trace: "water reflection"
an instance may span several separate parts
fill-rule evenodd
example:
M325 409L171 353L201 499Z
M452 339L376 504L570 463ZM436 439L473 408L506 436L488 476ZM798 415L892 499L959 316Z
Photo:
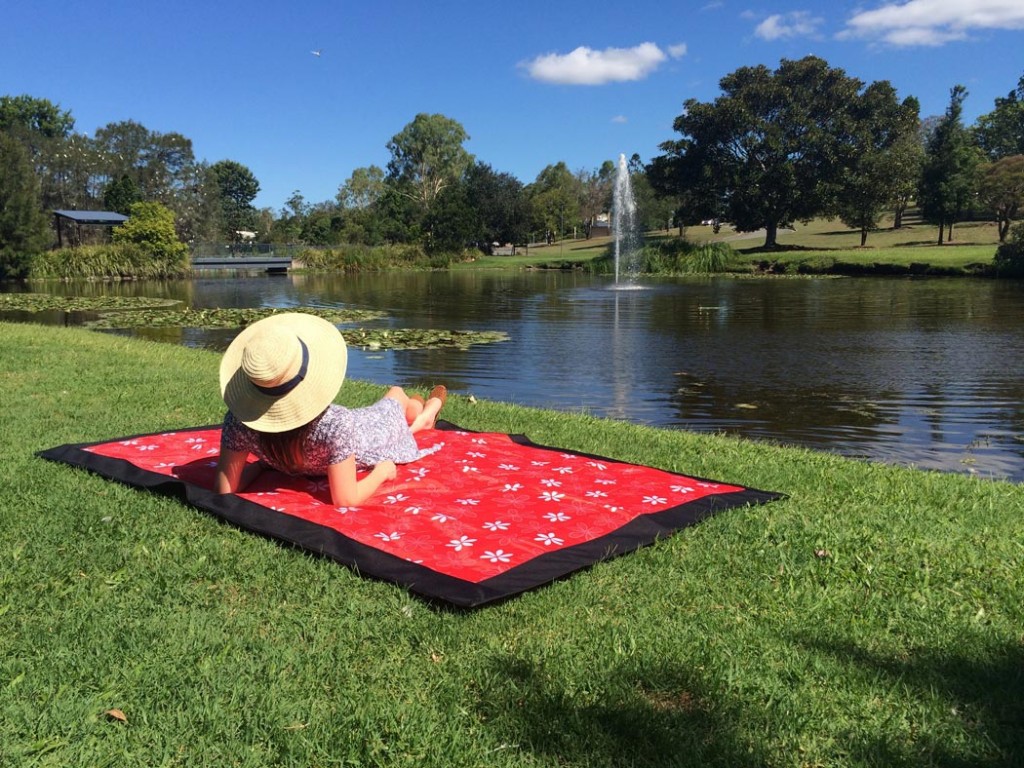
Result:
M299 306L352 307L384 310L390 316L376 325L505 330L511 341L464 350L418 350L351 354L350 375L374 381L424 385L444 380L451 389L481 397L700 431L735 433L891 462L1024 480L1024 389L1018 373L1024 368L1024 294L1018 285L982 280L781 279L769 280L702 279L650 281L634 291L610 290L609 281L572 272L463 272L211 277L163 283L56 284L34 289L83 295L106 293L176 298L193 307ZM136 332L139 336L218 350L225 348L235 332L155 329Z

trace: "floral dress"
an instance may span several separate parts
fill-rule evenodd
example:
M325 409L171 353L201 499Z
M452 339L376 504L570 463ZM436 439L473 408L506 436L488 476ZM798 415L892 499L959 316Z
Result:
M366 469L386 460L401 464L412 462L439 449L441 444L427 450L419 448L408 426L400 402L391 398L383 398L374 404L365 408L349 409L332 403L310 426L303 445L304 464L302 475L324 475L330 465L340 463L354 454L358 468ZM239 421L228 410L222 426L221 449L250 452L275 469L284 471L260 451L260 438L257 432Z

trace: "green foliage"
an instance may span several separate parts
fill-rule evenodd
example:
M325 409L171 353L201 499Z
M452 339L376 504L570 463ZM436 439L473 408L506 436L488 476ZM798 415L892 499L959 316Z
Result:
M47 251L33 258L28 276L34 279L71 279L78 278L101 279L156 279L183 278L191 275L191 267L187 257L156 257L148 247L134 243L127 242L107 245L96 245Z
M132 119L108 124L96 130L94 145L101 156L103 170L109 178L121 179L127 176L134 184L140 200L158 201L183 207L190 195L186 190L194 184L195 160L191 140L178 133L162 133L150 130Z
M401 192L419 205L424 212L430 209L434 201L443 191L457 182L473 161L473 156L464 149L463 144L469 137L462 125L456 121L441 114L420 113L387 143L387 148L392 155L387 168L387 177Z
M1012 228L1010 240L1000 245L994 258L994 266L997 276L1012 278L1024 278L1024 223L1021 223Z
M991 160L995 160L1014 155L1024 154L1024 75L1018 82L1016 89L1003 98L996 98L993 111L978 118L974 132L976 139Z
M724 271L734 255L733 248L722 242L695 244L681 238L669 238L644 247L641 252L643 263L642 270L647 273L658 274L710 274Z
M402 244L378 246L370 246L353 244L324 249L307 249L297 255L296 260L306 269L317 271L340 271L345 272L376 271L396 267L437 268L449 267L454 262L471 260L474 255L471 251L458 251L446 253L430 253L420 244Z
M726 271L734 260L736 255L732 248L724 242L715 242L696 244L682 238L671 237L646 243L639 251L637 259L641 273L660 275L711 274ZM614 244L609 244L606 253L588 263L587 270L600 274L610 274L614 272Z
M531 207L530 226L535 229L534 235L546 236L549 240L561 237L565 227L579 220L580 212L577 180L564 162L559 162L547 166L539 173L535 181L526 187L526 193Z
M466 173L464 182L467 202L471 205L473 222L471 239L486 246L492 242L505 243L524 243L527 239L529 216L522 183L510 174L497 172L487 164L475 163Z
M173 213L160 203L140 202L131 205L129 211L129 220L112 231L112 239L115 244L130 244L149 254L155 261L172 265L176 263L187 264L188 254L188 247L179 241L175 230Z
M252 204L260 188L259 182L247 167L235 161L222 160L207 168L206 177L207 192L217 212L222 236L228 240L238 242L241 238L240 231L252 231L256 225L256 210Z
M978 191L979 199L989 212L995 215L1000 242L1004 242L1011 223L1024 207L1024 153L1004 157L984 168L980 178Z
M904 182L907 164L917 156L908 153L908 146L917 146L918 102L910 97L901 104L897 101L895 89L886 81L871 83L854 104L846 162L848 169L840 181L840 190L835 208L844 224L861 232L861 246L866 243L868 232L876 227L885 209L892 204L905 199Z
M924 219L939 226L938 243L944 242L944 230L948 225L951 237L953 224L968 207L977 187L977 170L983 158L981 154L961 120L963 103L968 91L962 86L958 85L951 89L950 102L945 115L929 137L919 188L918 204Z
M129 216L133 204L141 200L139 191L137 186L130 176L122 175L119 180L112 181L104 191L103 198L104 210L117 212Z
M74 128L74 120L69 111L64 111L47 99L34 98L28 95L12 96L0 96L0 132L9 134L20 140L35 154L39 149L42 143L48 140L67 137Z
M709 104L690 99L673 126L684 138L661 145L667 154L653 164L655 186L685 201L695 218L720 216L744 232L765 228L765 247L775 247L778 227L834 210L848 164L849 137L856 122L855 113L861 82L813 55L799 60L783 60L774 72L764 66L742 67L719 81L724 94Z
M34 173L28 152L20 142L8 135L0 132L0 278L23 277L28 271L31 257L40 252L49 244L50 238L47 219L40 206L38 181Z

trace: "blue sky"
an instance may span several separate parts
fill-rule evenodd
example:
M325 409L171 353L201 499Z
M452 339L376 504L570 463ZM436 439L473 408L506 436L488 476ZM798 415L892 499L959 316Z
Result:
M677 137L671 126L686 99L714 100L720 78L741 66L763 64L775 69L781 60L815 54L863 81L890 80L901 96L920 99L922 117L944 112L953 85L966 85L965 119L971 122L1014 88L1024 71L1024 0L871 0L821 3L810 0L635 0L628 2L423 0L326 1L208 0L77 3L37 0L6 5L0 30L0 95L28 95L51 100L72 113L78 131L90 134L108 123L131 119L161 133L178 132L191 139L198 160L235 160L250 168L262 186L255 204L279 210L296 189L310 202L330 200L356 167L388 163L387 142L420 112L441 113L462 123L471 138L464 146L480 160L529 184L547 164L563 161L573 170L594 169L622 153L650 159L663 141Z

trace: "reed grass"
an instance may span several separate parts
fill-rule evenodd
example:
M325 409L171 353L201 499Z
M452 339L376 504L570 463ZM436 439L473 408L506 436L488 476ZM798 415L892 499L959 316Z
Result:
M192 275L187 255L180 257L167 257L155 255L143 247L130 243L93 245L47 251L32 257L28 277L32 279L158 279L183 278Z
M0 420L0 766L580 766L1020 766L1024 759L1024 488L1003 482L865 463L794 448L450 396L445 416L469 428L526 433L536 441L787 493L787 501L728 511L659 543L501 604L468 613L432 607L390 584L370 580L328 561L236 529L172 499L132 489L34 457L34 451L59 445L220 421L215 353L83 330L0 323ZM341 402L364 405L382 394L383 387L352 381L342 387Z
M434 269L447 268L453 264L473 259L473 253L468 251L461 253L429 253L421 245L394 245L368 246L355 244L303 250L295 257L298 268L314 271L340 271L344 272L379 271L396 267Z

